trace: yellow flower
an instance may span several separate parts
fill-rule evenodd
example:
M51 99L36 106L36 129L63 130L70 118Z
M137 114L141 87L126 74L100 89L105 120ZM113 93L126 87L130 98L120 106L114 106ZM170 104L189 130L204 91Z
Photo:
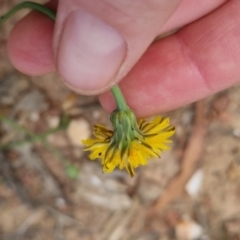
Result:
M85 151L91 151L90 158L92 160L99 158L102 160L103 172L111 173L117 166L120 169L126 168L127 171L133 178L134 174L134 168L136 168L140 165L144 165L153 157L159 157L163 150L167 150L170 148L167 144L172 141L168 139L174 134L175 128L169 124L169 119L159 116L154 118L152 121L148 122L144 119L137 121L133 112L129 109L124 111L120 110L115 110L111 115L111 121L113 126L113 130L110 130L103 126L95 124L93 132L96 138L84 140L82 142L86 147Z

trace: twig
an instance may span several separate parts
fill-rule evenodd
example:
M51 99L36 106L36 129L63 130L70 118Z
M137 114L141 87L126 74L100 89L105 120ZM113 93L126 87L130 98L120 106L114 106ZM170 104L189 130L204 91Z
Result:
M109 220L104 224L104 228L102 229L101 234L99 237L99 240L106 240L104 239L113 240L117 240L122 239L122 237L126 232L126 230L127 226L136 213L139 206L138 200L134 199L130 208L127 212L120 211L115 211Z
M177 198L183 191L186 184L191 177L195 171L200 159L200 156L202 152L203 142L206 131L206 124L207 122L204 116L204 105L203 101L198 101L195 106L195 117L193 129L192 133L188 141L188 143L183 155L182 159L182 163L180 172L172 179L165 190L165 191L150 210L148 214L153 215L162 210L168 204L173 200Z
M56 128L54 128L48 129L48 130L40 134L36 134L27 129L16 122L8 118L1 115L0 116L0 121L1 121L7 124L18 131L23 133L28 136L28 138L23 140L18 141L14 141L6 144L2 144L1 143L0 148L6 150L12 148L12 147L21 145L27 143L32 143L38 141L42 142L43 141L50 135L59 131L62 130L58 125Z
M17 229L15 232L15 235L19 237L24 235L30 227L34 224L35 224L40 221L43 217L45 213L45 209L44 208L41 208L34 210L21 224Z
M49 205L47 205L47 210L51 212L50 213L54 215L54 217L58 220L60 220L65 223L63 224L67 224L70 225L68 224L76 225L80 227L81 225L78 220L73 217L70 216L56 209Z
M121 220L117 225L115 229L113 229L112 233L110 235L107 239L112 240L118 240L122 239L122 237L126 234L127 230L127 226L136 213L139 206L139 204L137 200L134 200L130 209L127 213L127 214L124 215Z

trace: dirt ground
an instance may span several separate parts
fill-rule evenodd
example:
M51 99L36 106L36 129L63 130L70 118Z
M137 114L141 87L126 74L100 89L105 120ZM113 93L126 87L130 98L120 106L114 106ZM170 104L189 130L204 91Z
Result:
M136 178L130 178L125 172L117 170L111 174L102 174L100 162L88 160L88 154L84 152L80 140L91 136L93 123L109 125L109 117L100 106L97 97L80 96L72 92L62 84L57 75L51 74L40 77L28 77L15 70L8 59L6 48L7 40L11 28L23 12L0 27L0 179L0 240L7 240L133 240L240 240L240 91L240 86L236 86L207 99L166 114L171 117L171 123L177 127L171 151L164 153L161 159L153 159L147 166L138 168ZM0 2L0 13L4 12L18 1L4 0Z

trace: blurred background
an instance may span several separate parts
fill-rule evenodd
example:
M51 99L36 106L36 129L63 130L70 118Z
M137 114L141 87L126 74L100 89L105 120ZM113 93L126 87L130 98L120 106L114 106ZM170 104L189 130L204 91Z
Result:
M240 86L236 86L209 98L165 114L171 118L171 123L177 127L171 151L164 153L160 159L153 159L147 166L138 168L135 178L131 178L123 171L116 170L111 174L102 174L100 161L89 161L88 154L84 151L80 140L92 136L92 128L95 123L109 126L109 115L103 111L96 96L79 96L63 85L55 73L39 77L29 77L15 70L8 59L6 47L8 36L15 22L28 12L24 10L0 27L0 240L9 240L143 240L240 240ZM16 0L1 0L0 5L0 15L8 10L15 4L21 2Z

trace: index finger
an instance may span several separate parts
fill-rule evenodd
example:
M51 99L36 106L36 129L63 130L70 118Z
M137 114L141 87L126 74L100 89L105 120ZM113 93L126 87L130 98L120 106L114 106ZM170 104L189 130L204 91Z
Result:
M203 18L185 27L181 30L173 35L154 43L143 56L140 60L127 76L121 81L120 86L131 108L133 108L139 117L154 115L160 112L171 110L195 101L222 90L239 82L240 78L240 17L239 13L240 3L238 0L233 0L226 3L221 7ZM113 101L109 92L100 96L101 103L108 111L112 111L115 106Z

